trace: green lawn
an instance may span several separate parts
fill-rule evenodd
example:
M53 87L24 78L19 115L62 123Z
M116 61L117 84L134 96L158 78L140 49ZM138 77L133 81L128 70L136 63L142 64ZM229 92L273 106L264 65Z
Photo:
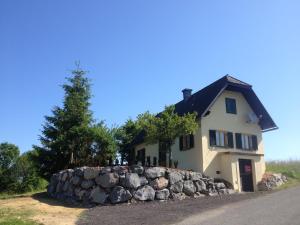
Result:
M0 208L0 225L39 225L39 223L37 223L29 219L28 218L35 213L29 210L22 210L7 208Z
M285 188L293 186L300 184L300 160L288 160L286 161L270 161L266 163L266 168L267 172L277 173L281 173L287 176L289 181L280 188Z

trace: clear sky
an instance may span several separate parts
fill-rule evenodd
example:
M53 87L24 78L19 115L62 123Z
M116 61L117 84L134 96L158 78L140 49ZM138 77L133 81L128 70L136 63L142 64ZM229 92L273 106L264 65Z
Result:
M280 129L275 131L264 133L264 142L267 159L279 159L300 158L299 136L300 118L300 1L260 1L200 1L154 0L148 1L114 0L110 1L98 0L28 0L24 1L10 0L0 0L0 142L7 141L17 144L23 152L31 149L32 144L39 144L38 138L45 115L49 115L53 106L61 104L63 93L61 86L73 68L75 60L80 60L82 67L88 71L93 83L92 109L97 120L105 120L109 125L116 124L120 125L127 119L147 110L158 113L166 105L174 103L182 99L181 89L192 88L195 92L227 73L253 85L254 90L265 106Z

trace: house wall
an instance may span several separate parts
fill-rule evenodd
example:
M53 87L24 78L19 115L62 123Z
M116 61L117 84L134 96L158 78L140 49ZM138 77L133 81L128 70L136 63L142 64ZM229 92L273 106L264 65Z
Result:
M240 185L238 163L238 158L250 159L252 160L254 177L253 176L254 184L261 180L262 176L265 171L265 163L263 157L264 152L263 148L262 135L260 125L246 123L248 113L253 111L241 93L228 91L224 91L216 100L210 109L210 114L207 116L202 118L201 122L202 144L203 158L202 171L206 174L213 177L221 177L227 180L233 184L236 190L239 190ZM229 131L234 133L242 133L256 135L258 142L258 150L254 152L245 151L234 148L229 149L227 148L211 147L209 143L209 129ZM236 99L237 114L230 114L226 113L225 97L233 98ZM248 155L233 155L231 154L227 155L223 152L239 153L243 154L248 153L257 155L252 156ZM234 147L236 147L235 135L233 135L234 143ZM220 171L220 174L217 174L216 171Z
M211 177L222 178L233 184L235 190L240 190L240 180L238 159L251 159L252 161L254 188L256 188L256 184L260 181L265 171L264 153L261 129L259 125L246 123L248 113L253 111L241 93L228 91L223 91L210 108L210 114L201 119L201 124L199 121L199 128L196 132L194 138L194 148L186 151L179 151L179 139L177 138L174 145L172 146L173 160L179 160L178 168L183 169L190 169L201 172ZM209 144L209 129L229 131L234 133L243 133L257 136L258 146L258 151L246 151L233 148L232 149L226 148L211 147ZM151 155L151 164L153 161L153 156L157 157L157 163L158 161L158 144L150 145L141 144L135 147L135 153L142 148L146 148L146 157ZM233 98L236 99L237 114L230 114L226 113L225 97ZM234 145L236 147L235 135L233 135ZM218 175L217 171L221 172ZM229 152L232 154L225 154Z
M178 168L181 169L191 170L198 171L202 172L202 153L201 146L202 148L201 128L199 127L195 133L194 136L194 148L184 151L180 151L179 140L179 138L176 139L174 144L172 147L172 151L173 161L178 160ZM153 161L153 157L157 157L157 163L158 161L158 144L149 145L141 144L136 146L135 150L135 154L137 155L137 151L141 149L145 148L146 152L146 157L149 156L151 157L151 164Z

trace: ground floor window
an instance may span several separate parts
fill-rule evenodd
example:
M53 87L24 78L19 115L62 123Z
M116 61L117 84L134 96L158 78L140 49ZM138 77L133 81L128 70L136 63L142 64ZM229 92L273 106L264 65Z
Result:
M183 151L188 150L194 147L194 135L192 134L188 135L185 135L180 137L179 146L180 144L180 150Z
M145 149L140 149L142 150L138 150L137 153L137 157L136 158L138 164L140 162L144 167L145 165Z

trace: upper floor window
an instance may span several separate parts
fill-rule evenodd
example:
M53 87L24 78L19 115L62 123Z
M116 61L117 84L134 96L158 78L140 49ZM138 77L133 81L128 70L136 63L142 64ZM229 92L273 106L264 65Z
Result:
M235 134L236 138L236 145L237 149L250 150L256 150L258 149L257 136L253 135L237 133Z
M213 146L227 148L232 148L234 147L233 140L233 134L232 132L222 131L214 130L210 130L209 132L210 142L210 146Z
M192 134L188 135L185 135L180 137L180 151L188 150L194 147L194 135Z
M226 108L226 112L232 114L237 114L236 104L236 100L232 98L225 98Z

